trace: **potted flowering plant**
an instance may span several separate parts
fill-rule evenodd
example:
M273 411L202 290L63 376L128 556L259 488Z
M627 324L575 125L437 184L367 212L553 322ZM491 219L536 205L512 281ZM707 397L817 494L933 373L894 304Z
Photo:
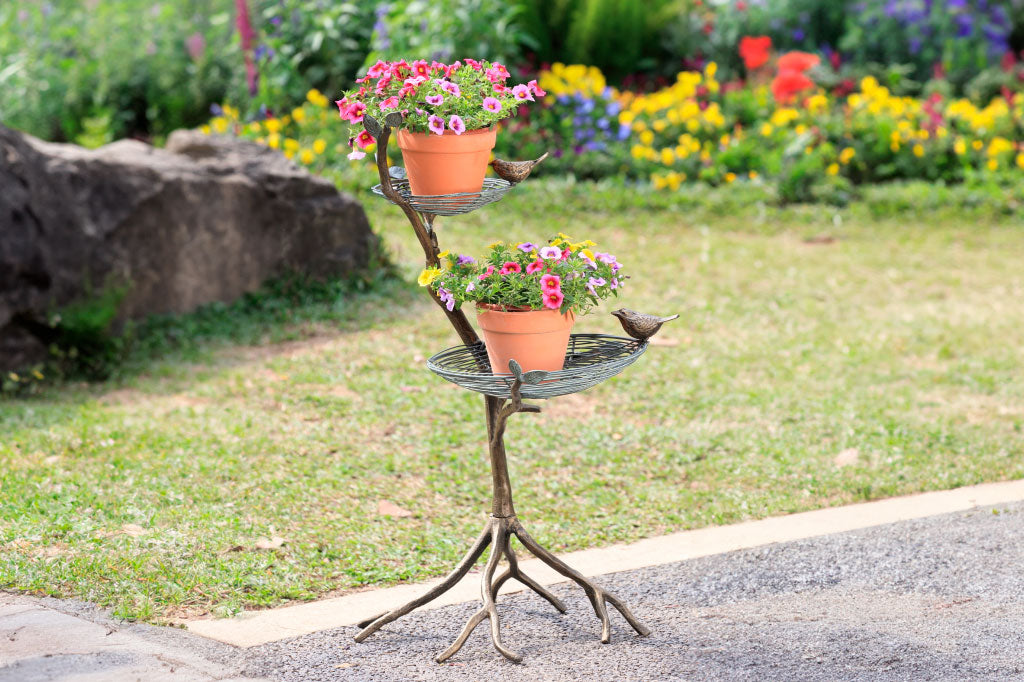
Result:
M576 243L562 233L542 247L532 242L497 242L490 245L488 253L479 261L467 255L440 254L441 267L424 269L419 278L420 285L430 287L450 311L467 302L476 303L478 323L482 331L492 369L496 373L508 373L508 360L514 359L527 371L535 369L553 371L562 369L571 329L577 314L584 314L601 300L617 294L626 279L620 272L621 266L614 255L594 250L597 244L589 240Z
M534 82L508 86L509 72L501 63L465 59L451 64L421 60L413 61L377 62L357 82L358 88L348 91L336 102L341 118L352 125L350 160L365 156L364 150L375 141L360 125L367 113L376 117L399 111L405 119L397 135L412 192L418 196L480 191L490 154L496 140L495 122L515 114L520 104L547 94Z

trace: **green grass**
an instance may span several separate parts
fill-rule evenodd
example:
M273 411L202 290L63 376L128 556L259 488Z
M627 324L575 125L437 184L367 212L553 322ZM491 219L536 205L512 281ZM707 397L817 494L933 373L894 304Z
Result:
M497 237L540 239L560 230L607 245L630 269L631 279L620 303L642 311L683 314L661 332L662 342L624 374L586 393L552 400L541 415L519 415L510 420L507 438L517 508L537 539L560 551L635 539L670 531L1024 475L1024 305L1024 237L1018 217L983 201L936 202L924 213L896 201L779 208L736 190L668 200L636 188L543 181L525 185L500 204L459 219L438 219L441 246L475 254ZM0 587L82 598L111 606L121 615L160 622L211 612L218 615L370 585L442 574L459 557L487 514L489 495L481 399L447 384L424 369L424 356L457 342L441 314L413 285L391 281L341 295L256 298L240 310L232 306L162 323L184 338L164 344L150 336L107 383L54 385L33 396L0 401ZM374 223L409 282L421 268L418 247L398 210L367 197ZM617 331L607 307L579 321L578 331ZM380 499L416 512L409 519L377 516ZM854 465L836 466L837 453L857 451ZM284 538L277 549L257 549L260 538Z

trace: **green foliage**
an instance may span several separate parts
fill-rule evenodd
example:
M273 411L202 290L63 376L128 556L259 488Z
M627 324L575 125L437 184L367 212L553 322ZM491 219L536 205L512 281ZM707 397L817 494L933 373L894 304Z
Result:
M350 85L369 50L373 19L372 2L324 2L320 0L258 0L253 7L259 44L254 51L259 72L259 91L246 108L251 112L263 107L272 111L302 102L308 90L314 88L329 94L337 93Z
M651 0L643 3L630 0L521 0L520 5L523 9L523 24L535 48L534 55L537 62L583 63L596 66L615 77L656 69L659 60L665 57L660 50L658 37L665 22L671 17L688 14L690 3L686 0Z
M121 302L129 289L122 286L108 286L97 293L87 286L81 299L57 310L50 316L49 323L52 329L50 350L53 357L52 372L65 377L80 377L93 380L106 378L124 347L124 340L114 332L113 327Z
M521 9L517 4L499 0L410 0L406 2L382 3L377 5L377 21L374 27L371 48L363 66L368 67L379 60L420 59L448 62L467 57L511 64L519 63L523 46L532 47L533 42L530 36L522 30L519 21Z
M84 134L83 140L91 144L110 137L164 135L174 129L198 124L208 113L209 103L225 99L240 59L232 44L232 26L229 13L215 14L203 0L155 3L144 0L104 0L92 3L64 0L48 3L0 3L0 118L5 124L48 139L73 140Z

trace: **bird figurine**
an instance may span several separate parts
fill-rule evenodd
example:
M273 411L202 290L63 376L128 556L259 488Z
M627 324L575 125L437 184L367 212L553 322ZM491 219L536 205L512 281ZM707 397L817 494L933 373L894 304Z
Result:
M512 184L516 184L525 180L530 174L533 168L547 158L548 154L546 151L542 156L534 160L524 161L508 161L495 158L490 164L498 176Z
M663 323L679 318L678 314L667 317L662 317L640 313L629 309L621 308L610 313L618 318L623 329L632 338L642 341L646 341L657 333Z

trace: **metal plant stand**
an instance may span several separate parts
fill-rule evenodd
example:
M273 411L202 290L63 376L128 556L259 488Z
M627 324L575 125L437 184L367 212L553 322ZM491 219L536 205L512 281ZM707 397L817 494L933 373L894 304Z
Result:
M457 653L474 629L485 620L489 620L492 644L504 657L519 663L522 656L503 645L495 602L500 588L512 578L539 594L561 613L566 611L565 605L549 591L521 571L510 543L514 535L531 554L582 587L602 624L601 642L608 643L612 635L607 606L611 604L642 637L651 633L621 601L541 547L525 529L515 514L503 438L508 418L518 412L541 412L539 406L523 403L523 398L546 398L584 390L617 373L636 360L647 349L647 342L610 336L577 334L572 336L563 371L551 372L532 371L523 373L516 362L509 363L512 374L492 374L484 346L461 310L449 311L432 292L433 297L464 344L437 354L429 359L428 368L451 382L484 394L493 490L491 514L481 533L467 553L442 582L418 598L402 606L362 622L355 641L362 642L380 628L440 596L466 575L490 544L491 550L481 581L481 608L471 617L451 646L436 657L437 662L443 662ZM489 180L480 193L431 197L412 197L399 169L389 169L386 151L392 128L401 124L401 114L391 113L382 122L364 115L364 126L377 142L376 158L381 184L373 189L400 207L408 218L424 251L427 268L439 266L439 251L433 225L435 215L453 215L466 212L497 200L513 186L504 180ZM496 576L501 557L508 559L508 569Z

